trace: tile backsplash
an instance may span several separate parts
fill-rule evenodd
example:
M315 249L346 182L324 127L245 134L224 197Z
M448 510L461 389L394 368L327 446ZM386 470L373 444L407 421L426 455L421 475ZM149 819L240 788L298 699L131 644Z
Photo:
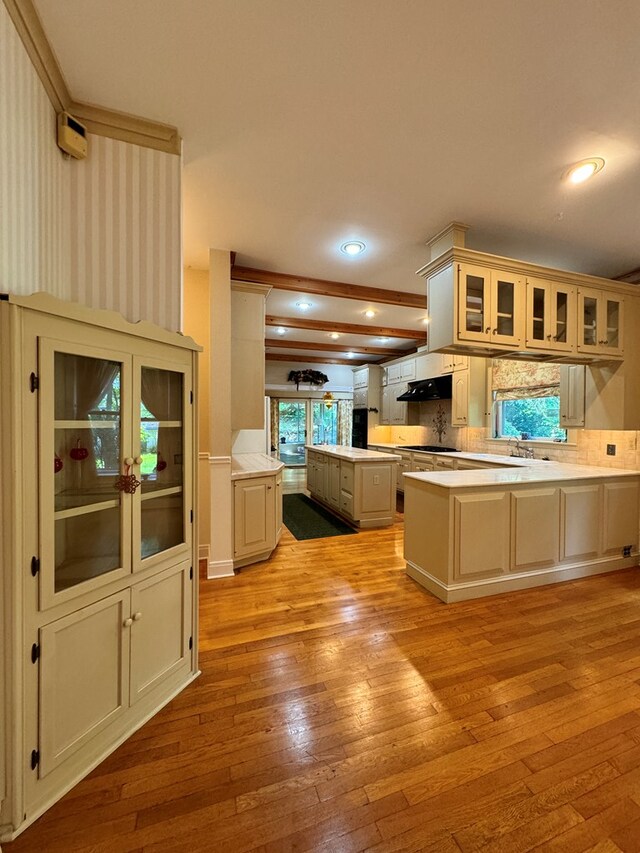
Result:
M548 457L555 461L615 468L640 469L640 432L634 431L578 430L571 431L575 443L566 444L551 442L547 444L534 444L535 458ZM444 409L447 424L451 424L451 401L434 401L419 404L419 426L379 426L370 431L369 443L422 444L439 444L433 421L439 405ZM486 428L459 428L448 426L441 443L464 451L503 454L508 454L509 450L504 442L497 442L488 438ZM607 445L615 445L615 455L607 455Z

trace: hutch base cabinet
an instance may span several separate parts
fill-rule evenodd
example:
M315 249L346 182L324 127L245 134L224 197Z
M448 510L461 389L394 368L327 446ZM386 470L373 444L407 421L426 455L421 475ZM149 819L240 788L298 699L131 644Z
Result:
M194 387L198 346L191 339L145 323L131 324L115 313L92 310L39 294L0 299L0 387L3 403L0 457L2 476L0 491L3 637L1 686L5 736L0 747L0 840L12 840L197 676L197 536L194 529L195 445Z

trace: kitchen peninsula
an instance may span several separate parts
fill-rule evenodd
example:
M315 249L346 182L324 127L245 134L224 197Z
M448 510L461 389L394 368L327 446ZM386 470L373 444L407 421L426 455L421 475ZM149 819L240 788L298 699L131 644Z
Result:
M400 457L394 454L336 445L307 445L307 488L313 498L344 518L352 525L362 528L382 527L391 525L394 521L396 494L396 466Z
M403 476L405 495L405 557L407 574L444 602L454 602L631 567L638 563L640 472L515 458L510 464L481 470L450 470L407 473Z

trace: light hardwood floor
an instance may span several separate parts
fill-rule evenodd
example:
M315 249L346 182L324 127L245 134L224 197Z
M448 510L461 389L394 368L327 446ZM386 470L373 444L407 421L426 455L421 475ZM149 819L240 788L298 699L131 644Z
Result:
M404 576L401 526L332 539L298 542L287 533L270 561L243 569L236 578L201 583L201 677L14 843L2 847L8 853L48 851L99 853L230 851L433 851L587 851L602 853L640 851L640 571L634 570L467 603L444 605Z

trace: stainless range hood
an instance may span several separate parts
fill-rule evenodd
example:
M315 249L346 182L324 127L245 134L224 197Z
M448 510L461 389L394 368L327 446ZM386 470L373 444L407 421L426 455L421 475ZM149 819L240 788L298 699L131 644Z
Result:
M398 401L415 402L420 402L432 400L451 399L452 395L452 375L446 375L428 379L409 383L409 389L397 398Z

